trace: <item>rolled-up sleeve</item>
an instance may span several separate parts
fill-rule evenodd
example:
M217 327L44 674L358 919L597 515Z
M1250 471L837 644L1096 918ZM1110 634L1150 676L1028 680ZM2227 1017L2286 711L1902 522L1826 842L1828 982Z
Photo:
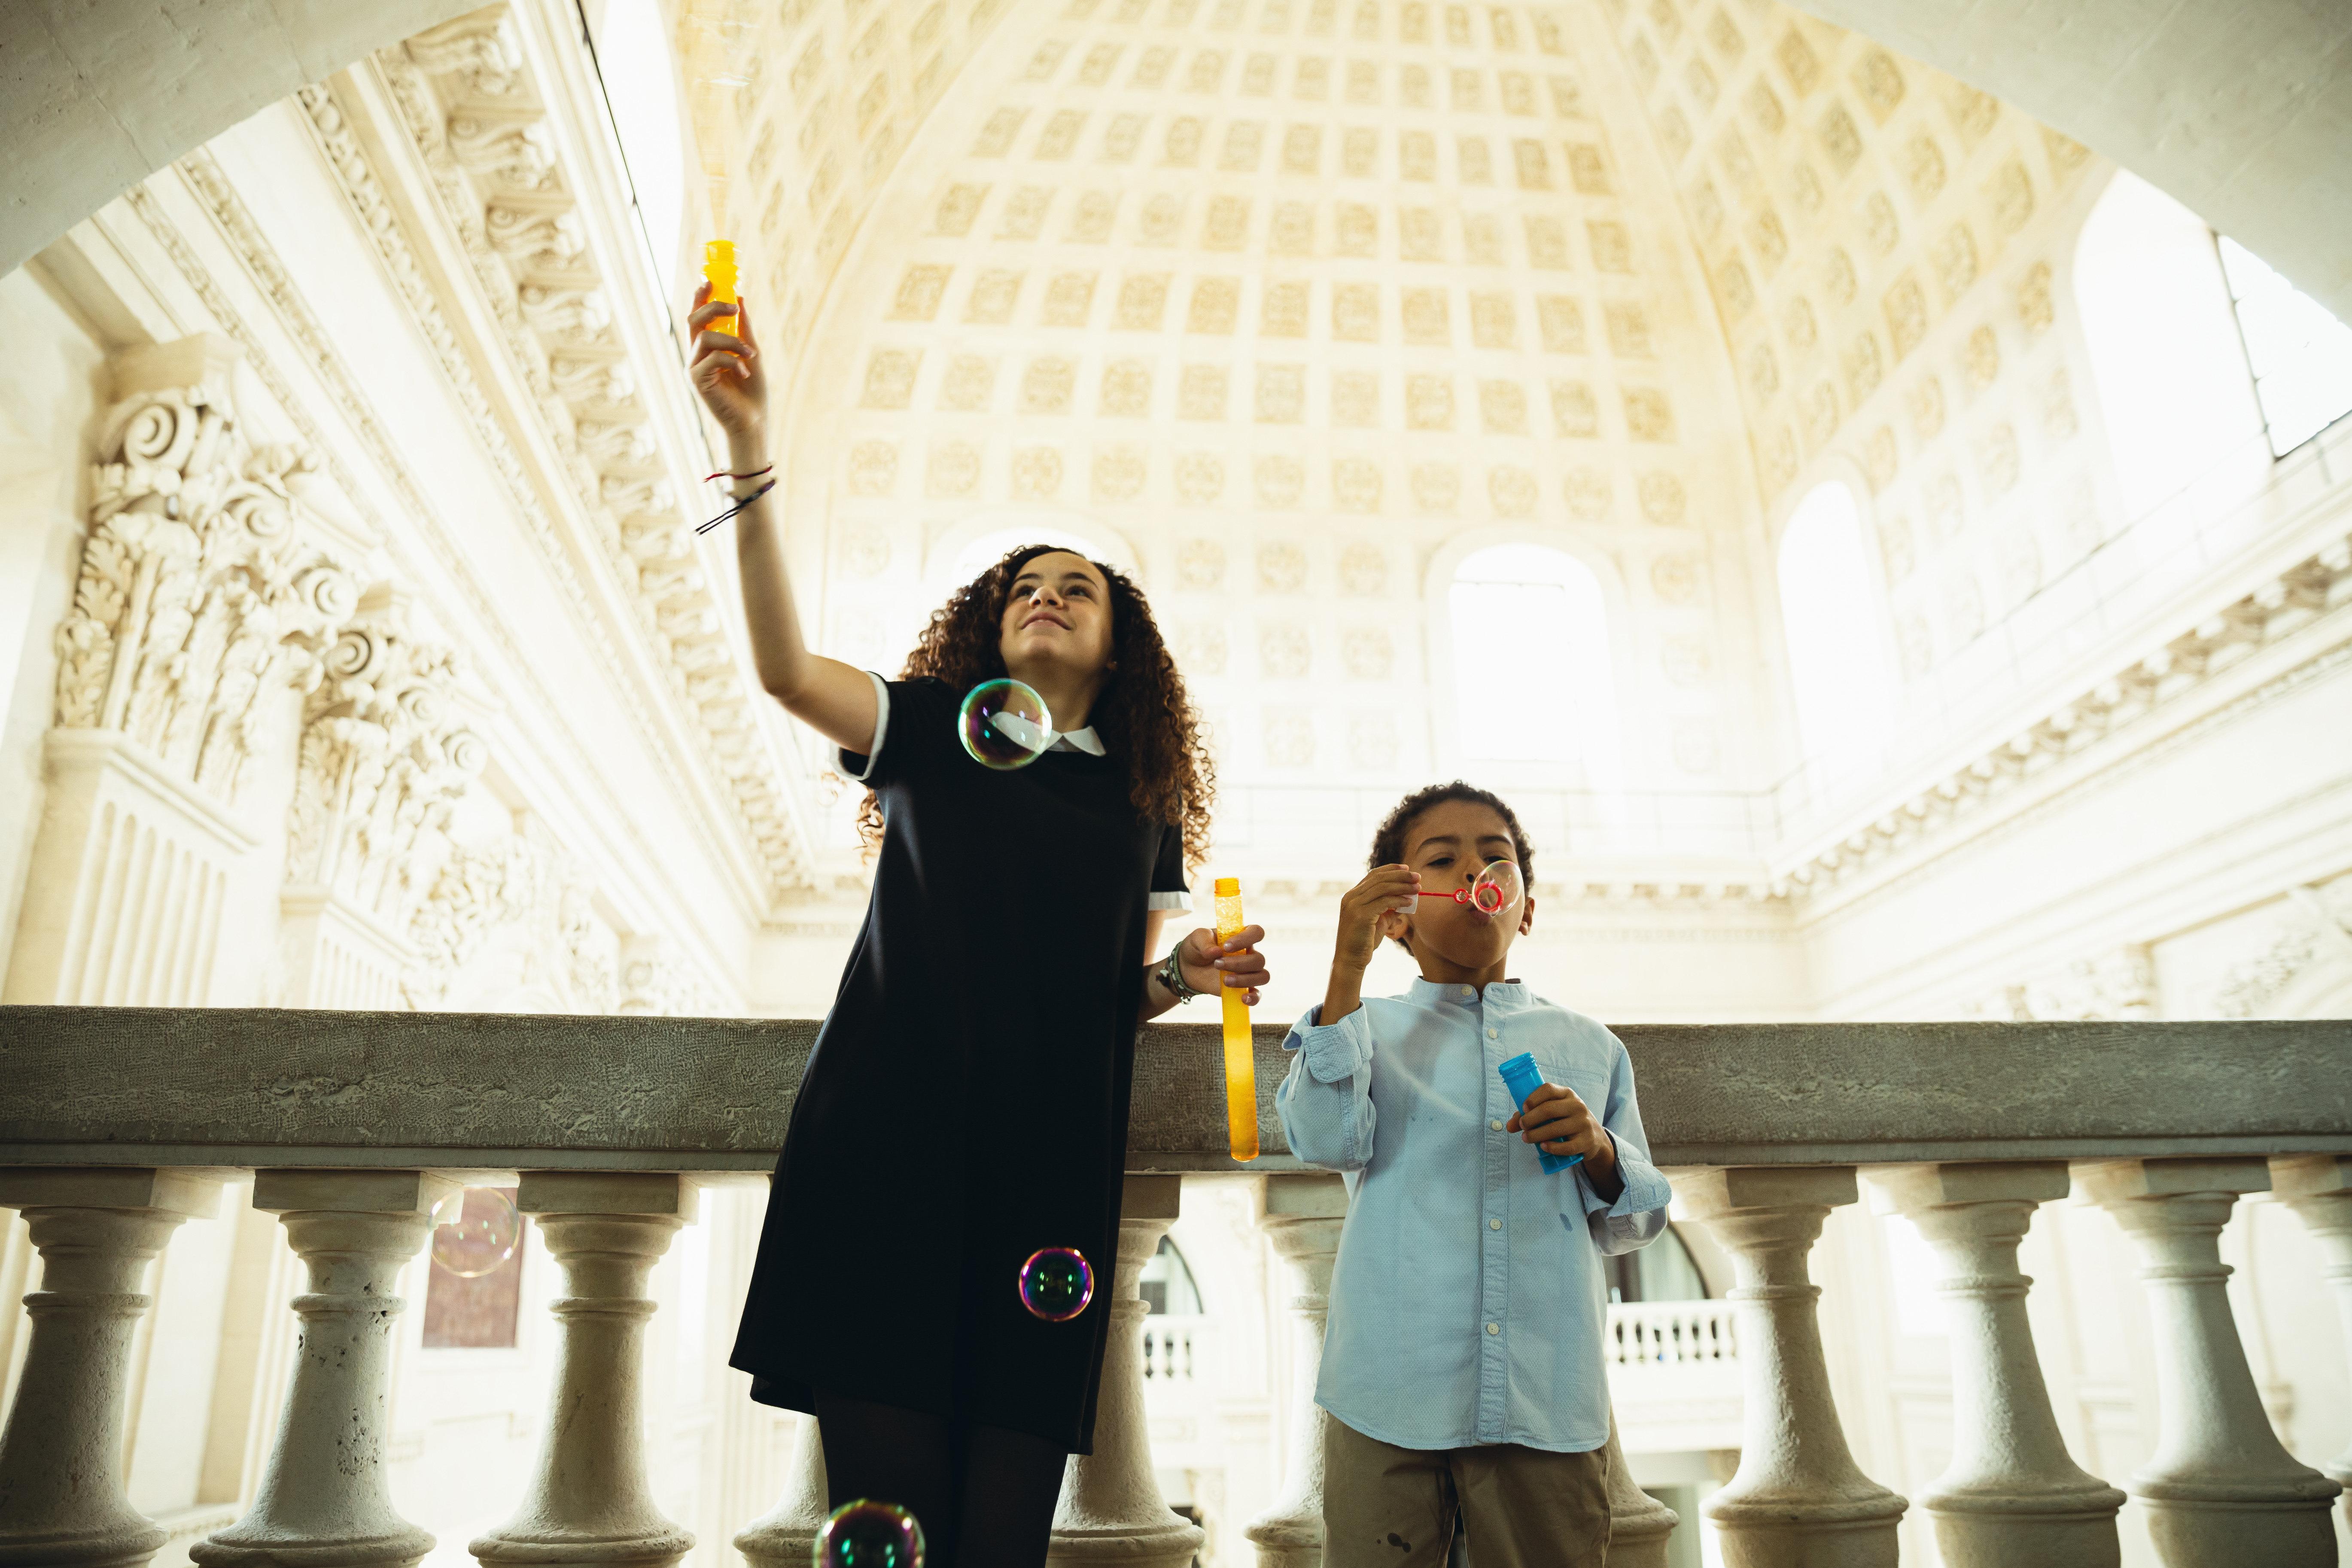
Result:
M1581 1165L1576 1173L1590 1232L1597 1247L1605 1255L1624 1254L1647 1245L1664 1229L1672 1196L1671 1185L1650 1161L1646 1135L1641 1121L1629 1055L1612 1036L1615 1047L1603 1123L1615 1145L1622 1189L1613 1201L1598 1194Z
M1278 1114L1292 1152L1304 1163L1335 1171L1360 1170L1370 1163L1373 1149L1376 1112L1369 1091L1374 1045L1367 1008L1360 1005L1333 1026L1319 1024L1319 1005L1295 1025L1284 1041L1285 1050L1295 1054L1276 1095Z

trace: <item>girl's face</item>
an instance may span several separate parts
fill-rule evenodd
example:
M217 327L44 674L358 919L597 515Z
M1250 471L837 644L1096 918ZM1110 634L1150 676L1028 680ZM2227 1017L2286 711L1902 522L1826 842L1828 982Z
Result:
M1431 805L1406 826L1403 862L1420 875L1422 892L1445 895L1469 889L1481 872L1496 860L1517 860L1507 825L1493 808L1475 802L1448 800ZM1412 915L1383 915L1383 935L1402 936L1416 958L1437 957L1464 971L1481 971L1501 963L1516 937L1532 928L1532 897L1524 895L1514 904L1490 914L1447 898L1420 898Z
M1009 675L1024 679L1052 672L1082 679L1106 669L1113 643L1108 585L1099 570L1079 554L1056 551L1034 556L1018 566L1004 609L1000 630L1000 651Z

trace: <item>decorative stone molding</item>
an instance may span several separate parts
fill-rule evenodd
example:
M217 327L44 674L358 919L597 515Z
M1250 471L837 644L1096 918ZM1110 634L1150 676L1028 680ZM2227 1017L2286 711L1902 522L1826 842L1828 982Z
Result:
M466 725L457 701L461 661L448 647L416 635L413 612L404 600L379 595L341 633L322 661L322 678L307 700L288 847L288 882L329 889L397 930L431 888L432 868L417 861L487 761L485 746Z
M2323 885L2296 888L2290 895L2288 906L2256 949L2225 971L2213 997L2213 1012L2225 1018L2246 1018L2259 1016L2305 972L2332 955L2341 962L2352 963L2352 877L2344 877Z
M708 1016L719 1011L719 996L698 967L690 963L676 943L664 936L641 935L626 938L622 944L620 969L620 999L614 1010L621 1014L673 1016Z
M1886 813L1857 826L1836 842L1811 853L1786 871L1780 883L1799 899L1826 889L1973 816L1990 804L2166 705L2171 704L2290 634L2352 603L2352 536L2326 546L2061 705L2001 744L1949 771Z
M1985 1021L2103 1022L2154 1019L2162 1012L2151 951L2146 944L2126 944L2098 956L2076 959L2061 973L2036 982L2012 984L1960 1010L1966 1016Z
M499 332L505 351L532 396L534 415L637 615L640 633L669 673L671 688L720 797L740 819L776 891L805 886L809 876L780 760L760 729L761 693L724 634L719 600L698 569L690 519L669 475L646 400L632 376L596 257L587 245L572 180L559 159L546 109L509 8L499 5L444 25L377 56L373 63ZM485 395L424 277L401 223L334 93L313 87L297 96L363 229L372 237L517 500L575 597L588 602L512 446L496 426Z
M229 380L238 349L226 339L207 334L121 356L118 384L136 387L107 414L92 478L92 531L84 550L71 610L58 627L58 726L118 731L143 743L169 770L226 805L236 805L276 691L319 679L321 655L358 607L351 570L305 527L302 478L317 465L304 447L253 441L235 415Z

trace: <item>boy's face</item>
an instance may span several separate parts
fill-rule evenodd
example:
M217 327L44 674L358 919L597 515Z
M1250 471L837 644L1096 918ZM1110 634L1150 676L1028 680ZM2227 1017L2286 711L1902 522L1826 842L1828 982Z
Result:
M1493 808L1475 802L1442 801L1423 811L1406 826L1402 862L1419 875L1422 893L1448 895L1467 889L1494 860L1517 861L1507 825ZM1501 963L1516 936L1532 929L1532 896L1522 896L1518 901L1490 915L1450 898L1419 898L1414 913L1383 915L1382 934L1402 939L1417 958L1439 957L1465 970L1484 970Z

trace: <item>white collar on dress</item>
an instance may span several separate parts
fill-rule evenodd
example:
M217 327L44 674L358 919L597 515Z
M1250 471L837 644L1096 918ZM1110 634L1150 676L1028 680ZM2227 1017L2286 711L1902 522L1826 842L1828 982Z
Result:
M1098 756L1107 755L1106 750L1093 727L1089 726L1072 731L1057 732L1055 742L1047 750L1074 750Z

